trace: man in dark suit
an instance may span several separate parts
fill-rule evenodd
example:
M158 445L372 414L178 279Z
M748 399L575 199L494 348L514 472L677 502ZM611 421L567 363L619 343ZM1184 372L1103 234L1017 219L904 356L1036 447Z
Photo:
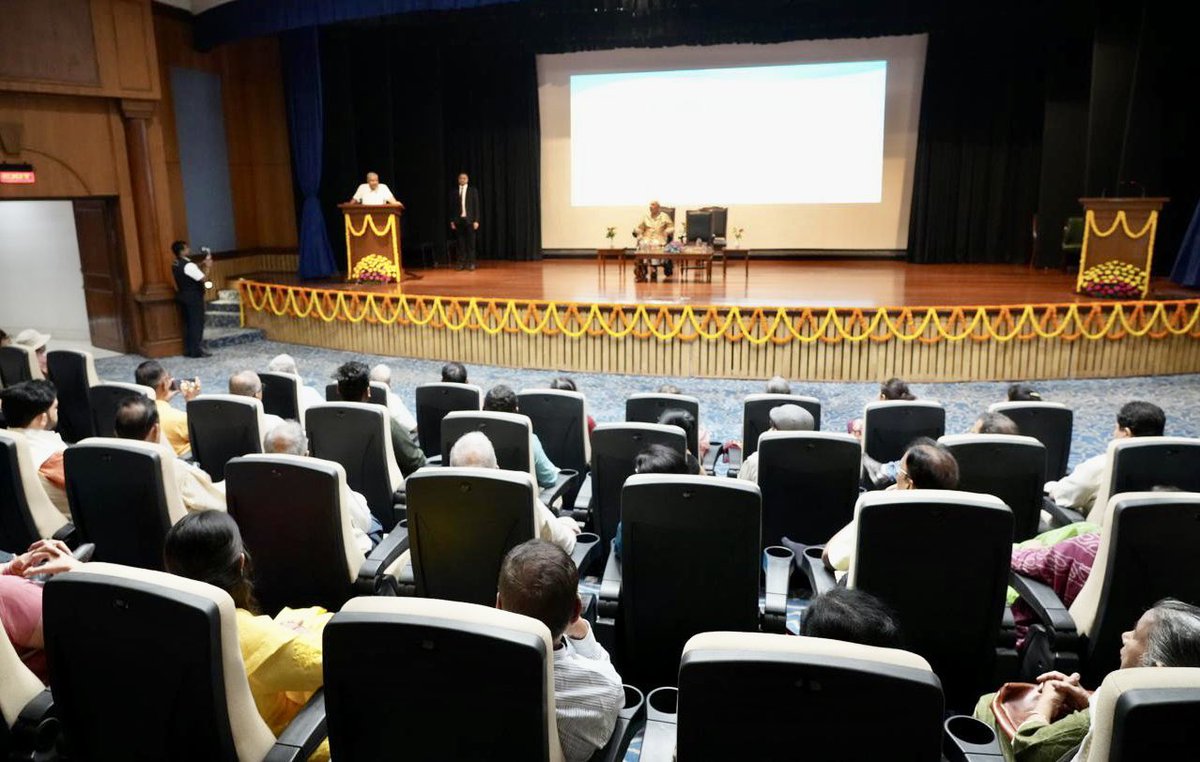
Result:
M475 239L479 224L479 197L477 188L470 185L467 173L463 172L458 175L458 184L452 196L450 210L450 226L456 237L458 259L456 270L468 269L472 271L476 269Z

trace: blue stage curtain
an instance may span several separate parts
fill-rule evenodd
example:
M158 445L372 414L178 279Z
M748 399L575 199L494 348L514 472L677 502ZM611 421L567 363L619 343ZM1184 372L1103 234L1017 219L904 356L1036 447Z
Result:
M1170 279L1177 284L1191 288L1200 288L1200 203L1198 203L1180 248Z
M302 201L299 226L299 276L306 279L329 277L336 269L318 195L322 172L324 127L319 32L316 26L289 32L282 36L282 53L284 64L286 97L295 179Z

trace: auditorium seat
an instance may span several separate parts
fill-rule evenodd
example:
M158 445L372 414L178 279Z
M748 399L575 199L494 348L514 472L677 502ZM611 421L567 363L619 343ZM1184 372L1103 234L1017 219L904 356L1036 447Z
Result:
M518 394L518 406L520 413L529 418L534 432L538 437L548 458L558 467L575 471L579 476L577 486L582 483L589 470L590 456L590 440L587 421L586 403L583 393L564 390L540 389L525 389ZM565 507L574 507L574 490L565 497ZM583 505L590 499L590 480L584 494Z
M896 611L907 648L928 660L943 683L947 704L956 710L970 710L978 696L1011 677L1017 666L1009 635L1002 641L1001 631L1011 554L1013 512L997 497L958 491L920 490L865 492L854 509L857 524L856 549L846 581L848 585L876 596ZM815 591L821 592L833 586L833 575L822 567L818 554L804 559Z
M27 347L12 344L0 347L0 386L7 387L26 381L43 378L35 352Z
M489 606L433 599L357 598L349 601L324 629L325 692L330 743L333 759L354 761L393 758L416 761L505 759L535 762L560 762L564 758L558 737L555 706L554 647L546 626L535 619L494 608L494 593ZM641 727L642 702L640 693L626 685L626 702L608 744L591 759L601 762L621 760L635 732ZM410 699L397 699L399 694L415 693Z
M759 437L758 482L762 495L763 547L778 545L783 537L807 545L824 543L853 518L854 506L859 494L859 477L861 465L861 446L857 439L847 434L822 432L766 431Z
M1012 574L1012 584L1037 615L1039 623L1030 627L1021 671L1027 676L1054 669L1083 674L1085 684L1093 685L1118 666L1122 632L1131 628L1145 610L1166 596L1197 604L1200 599L1200 493L1129 492L1112 496L1106 506L1100 544L1091 572L1069 610L1049 586L1018 574Z
M443 456L448 458L448 453L442 453L441 421L448 413L456 411L478 411L482 409L483 397L483 390L475 385L444 382L420 384L415 389L415 415L417 420L420 445L428 458Z
M944 759L998 762L1003 759L992 729L970 717L956 716L944 722L942 685L926 660L911 652L818 638L735 632L706 632L692 637L684 647L678 670L678 689L666 686L647 695L647 719L640 762L705 759L910 760L914 762L939 762Z
M306 413L306 424L311 456L340 464L351 489L363 495L372 513L386 531L390 531L398 520L397 491L403 488L404 480L393 453L387 407L370 403L339 402L311 406Z
M1111 496L1127 492L1150 491L1157 487L1170 488L1191 492L1200 492L1200 438L1163 437L1136 437L1111 440L1106 451L1106 467L1093 507L1093 515L1088 518L1097 523Z
M226 467L226 491L228 511L237 523L246 546L253 550L255 593L266 613L274 614L284 607L298 608L318 605L335 612L353 595L396 594L400 555L409 547L404 533L389 534L367 557L355 543L350 507L342 502L347 490L344 470L338 463L301 456L278 454L253 454L231 460Z
M284 420L295 420L303 425L304 421L301 413L300 396L299 392L303 381L297 376L289 373L271 372L258 372L262 385L262 404L264 413L275 415Z
M634 473L634 458L649 445L656 444L674 449L682 455L686 450L686 439L679 427L642 423L597 424L591 436L593 496L591 507L593 528L601 538L602 545L606 550L615 536L617 526L621 519L621 493L627 478Z
M45 641L55 707L69 745L80 758L124 757L142 759L250 761L306 759L325 737L324 696L319 690L277 740L258 712L248 684L238 638L234 603L228 594L212 585L169 574L96 562L48 581L44 594Z
M58 724L53 713L53 699L49 690L45 688L38 677L26 667L10 641L4 628L0 626L0 760L49 760L57 758L55 747L59 739Z
M263 406L260 400L242 395L220 394L203 394L187 402L187 414L189 437L193 459L217 482L223 481L225 464L233 458L252 453L261 453L264 434Z
M527 472L537 479L532 439L533 428L530 419L522 413L506 413L487 411L457 411L446 414L441 423L441 449L448 465L451 449L461 436L472 431L478 431L485 434L493 446L499 468ZM560 501L565 493L571 489L579 476L578 472L564 468L556 462L560 470L553 486L540 489L539 497L548 507Z
M1106 676L1091 705L1091 738L1082 762L1132 762L1136 760L1183 760L1195 757L1200 745L1200 724L1195 721L1200 715L1200 668L1143 667L1118 670Z
M745 396L743 407L743 459L748 457L758 449L760 435L770 430L769 412L774 408L786 404L793 404L802 407L812 415L814 423L813 431L821 431L821 402L814 397L797 395L764 393Z
M939 442L947 448L955 458L959 471L958 489L962 491L989 494L999 498L1013 511L1014 525L1013 542L1021 542L1038 534L1042 507L1046 457L1044 444L1031 437L1024 436L989 434L944 435Z
M89 399L94 435L100 437L113 437L115 433L115 425L116 413L121 403L130 396L142 395L153 401L156 397L155 390L149 387L137 384L121 382L101 382L91 386L89 390Z
M871 402L865 406L863 429L863 449L868 456L882 463L900 460L912 441L920 437L928 437L935 440L945 433L945 411L939 402L924 400L889 400Z
M369 395L369 403L387 406L387 401L386 397L388 389L388 385L381 382L370 382ZM343 401L336 383L331 383L326 385L326 402L339 402Z
M604 627L615 633L616 664L624 679L644 689L671 683L685 642L693 635L710 630L757 631L760 627L759 592L763 553L761 549L761 500L758 487L748 482L689 475L641 474L629 477L622 492L622 560L610 556L601 586L597 630L607 638ZM762 626L785 632L787 574L773 580L783 586L767 590L768 608ZM785 566L791 568L790 553Z
M625 421L631 423L657 423L661 415L669 410L682 410L690 413L695 421L694 429L687 435L687 448L694 456L699 457L698 435L700 427L699 400L693 396L655 393L637 393L629 396L626 401L626 410Z
M410 476L407 484L408 514L407 530L412 566L405 575L405 582L412 581L412 590L403 590L424 597L494 605L498 575L504 556L514 547L537 536L538 519L536 513L537 487L530 473L513 470L445 467L422 469ZM577 536L573 558L578 566L585 566L599 552L599 537L585 533Z
M1046 446L1046 480L1057 480L1066 475L1070 455L1073 432L1073 410L1064 404L1051 402L1003 402L990 405L989 412L1004 414L1016 423L1021 434L1034 437Z
M48 370L57 390L58 408L58 424L56 429L66 442L73 443L94 435L94 425L92 421L90 401L90 388L99 381L92 354L87 352L68 350L49 351L46 357Z
M9 430L0 430L0 550L16 553L22 552L39 539L62 539L71 543L75 542L75 527L50 500L40 482L37 468L33 463L28 444L23 434Z
M162 550L166 532L186 514L171 462L163 457L163 451L157 444L123 439L90 438L67 449L64 455L67 494L73 518L82 541L96 544L95 559L148 569L163 569Z

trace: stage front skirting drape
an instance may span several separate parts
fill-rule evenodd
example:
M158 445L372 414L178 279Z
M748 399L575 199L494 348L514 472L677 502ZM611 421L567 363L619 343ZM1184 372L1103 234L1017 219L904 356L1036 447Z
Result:
M325 164L321 195L331 232L344 230L336 204L349 198L368 171L376 171L406 208L403 216L404 256L411 263L426 242L439 252L449 237L451 196L459 171L466 171L480 194L480 223L476 246L481 259L535 259L541 257L540 218L540 144L535 55L510 43L501 48L457 45L438 28L415 31L392 27L369 29L357 27L325 29L321 45L325 100ZM344 241L334 243L335 253L343 250Z

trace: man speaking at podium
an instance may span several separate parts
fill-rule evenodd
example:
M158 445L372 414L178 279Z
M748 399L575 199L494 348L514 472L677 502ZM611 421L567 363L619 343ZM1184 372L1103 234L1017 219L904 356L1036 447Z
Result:
M479 201L478 190L469 184L468 173L463 172L458 175L458 184L451 199L450 218L450 227L455 234L458 258L456 269L461 270L465 268L472 271L476 269L475 235L479 227Z
M370 171L366 176L366 181L358 187L352 199L353 202L368 205L378 205L401 206L386 184L380 183L378 174Z

